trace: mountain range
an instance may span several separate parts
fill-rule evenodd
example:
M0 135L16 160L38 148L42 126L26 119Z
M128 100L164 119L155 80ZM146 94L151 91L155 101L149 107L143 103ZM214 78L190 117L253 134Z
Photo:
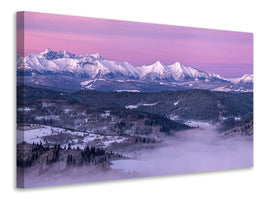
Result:
M158 61L151 65L145 65L136 67L127 62L120 63L106 59L98 54L87 54L78 56L69 52L61 50L57 52L47 48L45 51L38 54L31 54L24 58L18 55L17 58L17 74L19 83L25 83L31 85L57 89L72 90L86 89L104 91L113 91L150 92L166 90L201 89L205 89L217 91L236 92L249 92L253 91L253 74L247 74L239 78L225 78L217 74L207 72L191 67L187 67L177 61L171 65L166 65Z

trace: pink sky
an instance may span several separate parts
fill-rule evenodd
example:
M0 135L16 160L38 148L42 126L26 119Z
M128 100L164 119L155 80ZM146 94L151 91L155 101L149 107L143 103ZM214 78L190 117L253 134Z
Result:
M61 50L66 50L77 55L97 53L108 59L120 62L127 61L135 66L148 65L160 60L163 64L171 64L177 61L185 65L195 67L207 71L217 73L226 77L233 77L240 76L246 73L253 73L253 33L248 33L195 28L144 23L102 19L70 16L28 12L24 12L24 27L23 20L18 20L17 27L18 35L21 36L24 29L24 45L18 44L18 54L26 56L32 53L38 53L48 48L58 51Z

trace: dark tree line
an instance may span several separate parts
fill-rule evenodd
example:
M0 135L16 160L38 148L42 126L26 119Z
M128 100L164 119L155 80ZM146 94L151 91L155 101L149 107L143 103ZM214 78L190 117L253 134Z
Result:
M38 143L33 143L32 147L30 151L26 156L25 153L25 152L17 150L17 165L18 167L22 167L27 168L25 167L30 167L38 160L41 155L50 149L49 147L45 147L42 143L42 142ZM21 144L24 145L25 145L25 143ZM21 149L24 150L24 148Z
M61 148L59 144L56 144L52 147L45 147L41 142L37 144L33 143L30 150L26 152L25 147L21 146L17 151L17 167L28 168L30 167L39 161L46 160L45 164L48 165L61 161L66 162L66 167L71 167L87 165L100 167L105 168L109 168L111 159L118 159L123 157L122 154L115 153L111 152L108 152L102 148L97 148L93 146L92 147L86 146L84 150L82 150L78 147L73 149L69 143L67 147ZM28 145L30 144L23 143L17 145Z

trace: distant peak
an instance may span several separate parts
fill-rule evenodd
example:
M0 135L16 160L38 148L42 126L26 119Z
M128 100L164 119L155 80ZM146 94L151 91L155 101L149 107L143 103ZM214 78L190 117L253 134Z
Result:
M226 79L234 83L253 83L254 81L254 75L252 74L245 74L241 77L237 78L230 78Z
M253 78L254 77L253 74L246 74L241 77L243 78L247 78L248 77Z
M163 64L159 61L156 61L155 64L159 64L161 65Z
M96 54L91 54L89 55L95 58L102 58L102 56L98 53L94 53Z
M64 54L69 53L69 52L65 50L61 50L57 53Z
M42 52L39 54L46 54L50 52L53 52L53 50L49 48L46 49Z
M176 63L171 64L171 66L179 66L179 68L182 64L178 62L174 62Z
M49 60L57 59L62 58L75 58L75 54L73 54L67 51L63 50L61 50L57 52L58 51L53 51L53 50L49 48L39 54L40 55L43 57L44 57Z
M156 61L153 65L153 66L157 66L164 67L165 65L159 61Z
M130 66L128 65L132 66L131 65L129 62L125 61L123 61L122 64Z

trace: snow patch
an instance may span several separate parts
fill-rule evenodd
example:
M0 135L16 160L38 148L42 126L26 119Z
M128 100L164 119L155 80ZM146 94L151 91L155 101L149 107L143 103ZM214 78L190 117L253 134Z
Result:
M69 108L65 108L67 109L64 109L64 113L68 113L72 111L73 110Z
M130 105L124 107L127 109L135 109L139 107L139 104L135 105Z
M114 90L117 92L141 92L138 90Z
M21 107L16 110L20 111L29 112L33 110L35 110L28 107Z
M154 106L158 104L160 102L154 102L156 103L147 104L145 103L140 105L143 106Z
M129 105L125 106L125 108L130 109L135 109L141 106L154 106L158 104L160 102L156 102L154 103L149 103L151 104L145 103L141 103L134 105Z
M174 103L175 106L179 104L180 102L180 100L179 100L175 102Z
M207 122L198 121L188 121L184 123L187 125L193 127L201 128L206 129L214 127L209 123Z
M67 129L40 125L30 124L32 125L18 127L17 132L17 143L21 143L24 142L32 144L34 141L34 143L38 143L42 142L44 144L47 142L45 138L47 136L49 136L54 135L54 136L62 134L67 136L68 135L77 136L72 139L64 143L59 144L61 147L68 146L68 142L69 143L71 144L71 148L75 148L79 147L80 149L84 149L88 143L92 142L96 142L95 144L106 148L107 147L114 143L120 143L127 139L126 138L121 136L105 136L100 134L96 134L78 131L71 130Z

